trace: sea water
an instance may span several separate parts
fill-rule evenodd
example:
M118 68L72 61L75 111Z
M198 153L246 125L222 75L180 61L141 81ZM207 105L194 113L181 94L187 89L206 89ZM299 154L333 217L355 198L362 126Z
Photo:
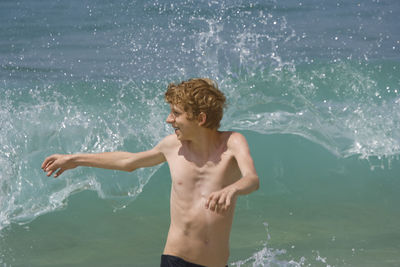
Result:
M168 84L194 77L209 77L216 80L229 101L220 129L238 131L246 135L261 181L258 192L239 198L231 238L230 266L400 266L400 260L400 33L398 21L400 5L397 0L336 1L263 1L259 0L207 1L112 1L90 0L52 1L2 0L0 7L0 265L5 266L158 266L169 224L169 200L170 180L168 166L162 165L129 173L81 167L67 172L57 179L49 178L39 169L45 157L53 153L99 152L121 150L135 152L149 149L173 131L165 122L169 107L164 102L163 95Z

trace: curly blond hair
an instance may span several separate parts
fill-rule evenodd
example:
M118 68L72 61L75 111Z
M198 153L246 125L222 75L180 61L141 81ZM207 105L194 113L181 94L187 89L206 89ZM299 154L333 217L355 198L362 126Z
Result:
M206 114L206 120L204 127L212 129L218 129L220 126L220 122L223 116L223 110L225 107L225 103L226 99L223 93L218 88L217 83L210 79L206 78L195 78L187 81L183 81L177 85L173 83L170 83L165 94L165 101L173 105L176 105L183 109L187 114L189 120L193 120L202 112Z

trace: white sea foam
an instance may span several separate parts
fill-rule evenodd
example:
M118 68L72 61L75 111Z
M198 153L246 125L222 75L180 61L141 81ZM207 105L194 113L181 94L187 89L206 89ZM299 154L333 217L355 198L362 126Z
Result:
M321 256L319 251L312 251L312 254L316 254L315 258L309 258L302 256L296 259L288 255L287 251L284 249L276 249L269 247L268 242L270 241L271 237L268 232L268 223L264 223L267 235L267 238L263 245L261 249L253 253L253 255L246 259L237 261L230 264L230 266L243 267L289 267L312 266L318 264L318 266L332 267L333 266L329 264L329 260L325 257Z
M400 154L400 138L399 134L400 108L395 99L396 93L387 92L368 76L368 72L348 63L343 62L339 64L332 64L330 73L323 75L330 64L312 69L306 74L302 66L283 72L272 71L271 73L257 72L251 77L245 76L245 81L239 82L240 78L234 79L237 83L227 82L226 86L230 88L230 101L234 108L227 110L227 118L222 122L225 127L240 130L250 130L265 134L272 134L281 133L299 135L324 147L332 153L340 157L346 157L357 156L363 159L368 159L372 157L393 159ZM277 83L276 77L280 77Z
M128 83L123 86L120 93L115 99L100 96L102 102L96 104L79 100L64 93L52 85L33 90L21 89L21 94L11 91L6 98L1 100L0 165L0 229L11 223L26 223L40 215L63 207L68 197L75 192L86 190L95 190L101 198L113 199L114 208L119 208L136 198L150 178L158 168L141 169L132 174L126 173L103 172L89 169L79 169L65 172L60 179L48 178L40 168L41 163L45 157L53 153L99 152L121 150L136 151L143 150L157 143L166 133L167 129L163 122L165 115L164 106L155 105L160 102L159 98L142 102L130 103L131 98L143 98L141 90ZM91 89L89 100L95 98L100 89L93 85ZM131 96L128 101L124 99L123 90L130 90Z

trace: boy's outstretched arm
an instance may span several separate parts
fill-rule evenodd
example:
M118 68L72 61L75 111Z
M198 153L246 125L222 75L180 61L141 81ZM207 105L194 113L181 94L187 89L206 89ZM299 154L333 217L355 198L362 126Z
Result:
M147 151L135 153L125 152L108 152L92 154L55 154L46 158L42 164L41 168L50 176L54 173L54 177L57 177L67 170L75 168L79 166L84 166L116 170L127 171L133 171L138 168L154 166L160 164L166 160L160 148L160 143L152 149Z

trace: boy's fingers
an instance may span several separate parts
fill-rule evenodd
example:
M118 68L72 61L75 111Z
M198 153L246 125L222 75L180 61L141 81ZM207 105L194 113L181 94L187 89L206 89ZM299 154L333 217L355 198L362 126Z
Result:
M216 206L216 202L213 200L212 200L209 205L209 208L214 211Z
M219 204L218 197L216 197L211 201L210 205L210 209L214 211L216 211L219 207L218 202Z
M231 204L230 197L227 197L225 205L226 207L226 210L230 205Z
M215 197L213 192L208 198L206 202L206 207L210 207L214 205L216 201L214 199Z
M223 206L225 203L226 196L224 195L220 196L220 197L218 201L218 204L219 206Z
M48 168L54 164L54 161L50 161L46 164L46 168Z
M42 164L42 168L45 172L46 170L50 164L50 162L46 162Z
M46 168L46 172L48 170L53 170L55 171L59 168L61 168L61 164L60 166L59 162L53 161L51 163L50 162Z
M206 199L205 207L208 208L209 208L210 201L210 197Z
M43 169L47 168L46 167L49 163L50 162L46 159L42 164L41 168Z
M55 178L61 175L65 170L66 169L60 169L54 176Z
M44 161L42 165L42 168L47 166L48 165L53 161L53 155L48 157L47 157Z
M227 210L230 203L229 197L227 194L221 193L215 194L217 193L212 193L206 201L205 206L207 208L213 211L220 212Z

